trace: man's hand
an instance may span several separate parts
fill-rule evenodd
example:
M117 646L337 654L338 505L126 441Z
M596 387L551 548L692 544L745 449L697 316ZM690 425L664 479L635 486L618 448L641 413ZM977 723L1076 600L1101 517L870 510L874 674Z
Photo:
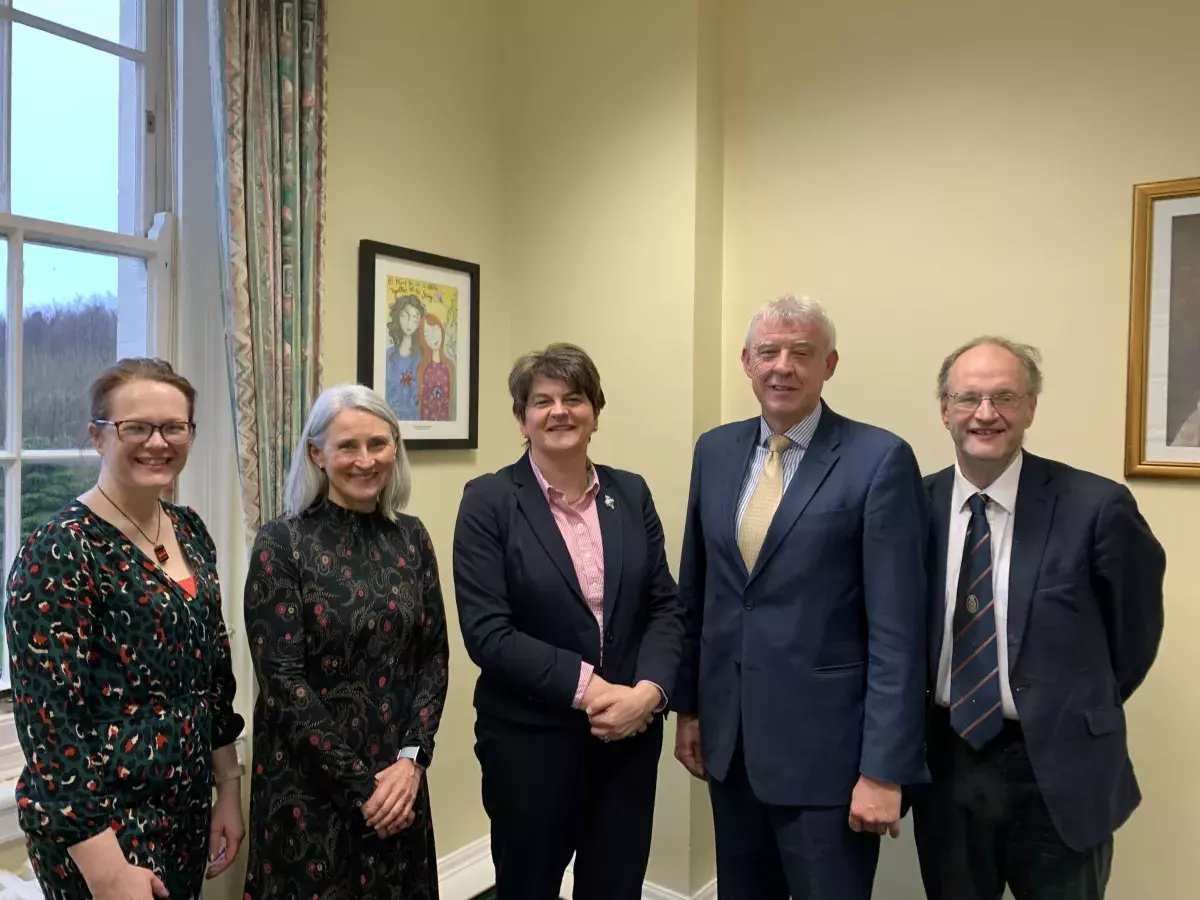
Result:
M652 711L661 701L661 693L656 686L648 682L641 682L633 688L617 685L608 685L608 689L585 704L584 708L590 719L592 735L606 741L620 740L645 731L653 721Z
M676 725L675 756L694 777L706 781L706 772L701 749L699 721L697 715L678 715Z
M361 809L368 827L375 829L380 837L389 837L410 826L415 818L413 806L421 781L422 771L411 758L403 758L376 775L376 789Z
M849 827L856 832L865 831L879 835L890 834L893 839L900 835L901 789L899 785L878 781L862 774L853 791L849 819Z

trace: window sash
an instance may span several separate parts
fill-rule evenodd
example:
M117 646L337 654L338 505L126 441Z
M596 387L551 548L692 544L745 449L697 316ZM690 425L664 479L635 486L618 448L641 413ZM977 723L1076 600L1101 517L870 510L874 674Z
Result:
M22 291L25 242L139 258L147 265L144 306L126 309L129 297L118 290L118 358L136 351L174 360L175 222L170 212L174 197L174 179L171 59L175 28L175 4L156 0L122 0L123 45L12 7L10 0L0 0L0 232L8 241L7 288L6 409L0 411L6 418L9 449L0 448L5 491L2 549L4 578L19 547L21 536L21 465L41 462L75 466L96 460L95 450L22 450L23 346L24 305ZM121 190L134 198L119 214L119 233L11 214L12 88L12 25L21 24L136 63L136 84L120 83L118 108L120 141L118 161ZM7 652L0 638L0 692L8 687Z

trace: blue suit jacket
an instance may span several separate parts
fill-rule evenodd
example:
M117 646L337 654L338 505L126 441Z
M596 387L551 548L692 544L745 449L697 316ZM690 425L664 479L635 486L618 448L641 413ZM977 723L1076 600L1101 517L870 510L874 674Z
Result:
M640 475L596 465L600 485L597 507L604 557L604 648L602 665L600 631L580 588L572 560L526 455L513 465L467 483L456 523L453 553L454 588L463 637L470 658L481 670L474 697L478 712L525 724L588 728L588 717L570 707L578 685L581 661L591 662L597 673L611 683L630 685L648 679L671 696L680 653L682 614L677 588L666 561L662 529L647 484Z
M747 572L736 542L735 508L761 426L758 418L722 426L702 435L695 448L680 575L680 591L687 615L683 658L673 706L680 713L699 713L703 756L709 776L723 781L741 728L748 777L758 798L776 805L846 806L860 774L905 785L927 779L923 753L926 639L926 581L924 559L927 518L919 468L909 445L890 432L844 418L825 406L815 434L776 512L753 572Z
M1026 453L1019 481L1010 564L1007 630L1010 683L1026 746L1039 787L1058 832L1067 845L1079 851L1107 839L1125 821L1141 800L1128 753L1123 705L1145 678L1156 656L1164 624L1163 589L1165 555L1126 487L1108 479ZM935 686L944 630L947 546L955 469L951 466L925 479L931 503L931 584L929 659L930 686ZM949 777L949 752L942 742L930 740L929 766L935 779Z

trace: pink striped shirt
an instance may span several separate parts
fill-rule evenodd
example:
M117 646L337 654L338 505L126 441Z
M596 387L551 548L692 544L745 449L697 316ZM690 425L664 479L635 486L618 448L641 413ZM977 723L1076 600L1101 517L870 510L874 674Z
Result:
M570 554L581 591L598 625L602 652L604 631L603 626L604 569L603 546L596 501L599 489L598 477L593 466L588 465L588 486L581 498L574 503L568 503L563 492L549 484L530 453L530 463L541 491L546 498L553 516ZM572 705L578 709L595 668L589 663L582 661L578 685Z

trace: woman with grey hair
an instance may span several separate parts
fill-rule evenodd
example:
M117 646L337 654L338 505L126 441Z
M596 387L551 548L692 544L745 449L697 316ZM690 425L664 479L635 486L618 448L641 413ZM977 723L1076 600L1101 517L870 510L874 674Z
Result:
M447 691L448 653L445 613L432 542L420 520L403 513L410 491L410 475L395 413L380 395L365 386L348 384L327 388L314 404L296 450L284 491L283 515L262 527L253 546L244 597L245 621L259 690L254 713L254 746L246 897L437 898L435 843L424 771L430 762Z

